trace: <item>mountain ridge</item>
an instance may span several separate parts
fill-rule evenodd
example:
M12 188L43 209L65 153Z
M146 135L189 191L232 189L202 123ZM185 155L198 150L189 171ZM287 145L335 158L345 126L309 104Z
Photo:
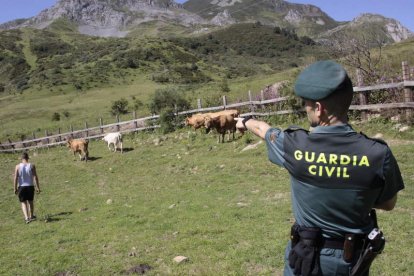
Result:
M0 25L0 29L10 29L28 27L42 29L48 27L53 21L63 17L78 25L78 31L83 34L105 37L123 37L136 30L142 29L143 24L150 22L163 22L163 25L177 25L184 29L187 34L198 33L200 29L208 32L212 29L239 23L250 23L259 21L263 24L294 30L299 36L308 36L315 39L329 37L330 34L346 28L351 29L357 25L362 28L374 21L379 27L383 28L388 41L397 42L412 37L413 33L396 20L379 15L373 16L361 15L351 21L337 22L316 5L291 3L283 0L262 0L258 1L248 0L190 0L181 5L173 0L59 0L51 7L30 18L13 20ZM377 18L381 18L380 25Z

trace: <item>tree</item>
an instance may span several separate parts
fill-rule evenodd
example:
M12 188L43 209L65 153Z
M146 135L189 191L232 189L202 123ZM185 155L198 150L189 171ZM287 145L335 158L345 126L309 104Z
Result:
M326 44L328 51L334 58L339 59L345 64L356 69L359 69L366 83L369 84L380 78L379 72L378 68L382 58L382 49L385 44L384 34L385 32L382 28L378 28L369 32L352 32L339 32L335 33L330 41ZM376 54L373 54L375 50Z
M128 111L128 101L124 98L120 98L122 99L112 102L111 110L111 114L115 116L115 115L126 114Z

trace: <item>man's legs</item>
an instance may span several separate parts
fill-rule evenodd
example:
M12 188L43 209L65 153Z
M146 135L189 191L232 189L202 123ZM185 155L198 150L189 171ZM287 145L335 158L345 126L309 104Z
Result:
M29 204L28 205L29 208L28 213L30 219L34 219L34 201L28 201Z
M26 221L30 220L29 219L29 217L28 213L29 215L28 208L29 210L28 201L24 201L22 202L21 203L21 207Z

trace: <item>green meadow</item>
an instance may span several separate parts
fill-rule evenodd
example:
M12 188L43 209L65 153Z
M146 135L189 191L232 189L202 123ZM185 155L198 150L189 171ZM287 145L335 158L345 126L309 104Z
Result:
M256 149L242 151L248 144L256 144L260 140L248 134L231 142L216 144L216 136L182 129L166 135L153 132L130 134L124 140L124 154L109 152L104 141L91 141L90 146L90 162L80 162L64 146L31 152L32 161L37 167L42 192L35 197L35 210L38 220L26 225L17 198L13 193L12 176L14 167L19 161L19 154L0 154L0 184L2 189L0 204L0 275L124 275L145 267L147 275L283 275L284 249L289 237L289 230L293 220L290 203L289 176L285 170L268 162L264 143L258 144ZM413 133L399 134L389 125L367 124L354 126L371 136L381 130L399 162L406 188L400 193L396 208L390 212L378 212L379 220L387 239L385 251L375 260L371 275L412 275L414 271L414 253L409 242L414 234L414 164L411 159L414 153ZM178 264L172 261L175 256L188 256L188 261Z

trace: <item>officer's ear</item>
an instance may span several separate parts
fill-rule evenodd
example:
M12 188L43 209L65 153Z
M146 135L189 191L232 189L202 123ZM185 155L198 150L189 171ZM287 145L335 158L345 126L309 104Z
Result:
M321 117L324 114L325 110L325 105L321 102L317 102L319 101L315 102L314 106L314 110L315 114L317 117Z

